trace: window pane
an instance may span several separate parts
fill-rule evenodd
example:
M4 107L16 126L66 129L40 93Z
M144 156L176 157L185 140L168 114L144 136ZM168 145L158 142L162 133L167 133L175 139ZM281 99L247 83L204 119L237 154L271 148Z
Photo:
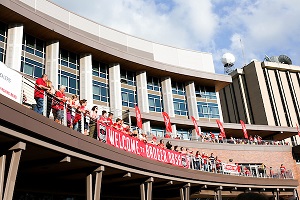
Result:
M68 78L64 76L61 76L61 85L68 86Z
M76 90L76 80L72 78L69 79L70 82L69 87L75 88Z
M96 95L100 95L99 87L97 86L93 86L93 93Z
M32 76L33 76L33 71L34 67L32 65L28 64L25 63L24 66L24 73L29 75Z
M37 77L41 77L43 73L43 69L38 67L35 67L35 69L34 76Z
M26 35L26 46L28 46L34 48L35 40L35 38L29 35Z

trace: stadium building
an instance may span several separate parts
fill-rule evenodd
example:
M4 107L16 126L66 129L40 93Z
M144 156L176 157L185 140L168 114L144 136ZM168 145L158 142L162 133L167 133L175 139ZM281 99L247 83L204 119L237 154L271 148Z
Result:
M115 117L127 118L129 125L135 125L135 105L139 106L143 120L143 131L161 138L165 133L164 121L161 112L167 112L171 118L173 137L179 135L183 140L169 139L175 145L215 154L225 162L243 163L251 168L256 175L250 177L212 173L181 168L139 156L87 137L44 117L0 94L0 198L7 199L101 199L135 199L160 199L233 198L241 193L252 191L275 197L297 197L297 166L292 154L292 147L288 145L258 145L207 143L199 141L187 141L196 137L193 123L190 118L195 117L203 132L219 133L219 129L216 123L216 119L223 121L223 115L227 119L229 110L222 112L219 97L219 91L231 83L232 79L227 75L215 74L212 54L180 49L155 43L131 36L101 25L70 12L46 0L1 0L0 5L0 60L10 68L33 80L45 73L57 89L61 85L66 85L68 95L77 94L82 99L87 99L89 106L98 105L99 109L113 112ZM294 127L275 126L278 124L253 125L241 117L247 124L247 132L252 135L259 135L264 139L281 141L298 133ZM283 163L292 175L288 177L261 176L258 172L258 166L264 165L278 169ZM228 137L243 138L242 126L235 121L223 124ZM35 103L29 92L24 91L30 104Z

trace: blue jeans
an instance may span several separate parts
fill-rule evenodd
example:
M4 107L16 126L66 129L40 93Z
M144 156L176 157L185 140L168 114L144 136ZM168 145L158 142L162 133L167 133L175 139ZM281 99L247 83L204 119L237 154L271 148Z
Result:
M40 114L43 114L44 99L42 98L35 98L36 102L36 106L34 107L34 111Z

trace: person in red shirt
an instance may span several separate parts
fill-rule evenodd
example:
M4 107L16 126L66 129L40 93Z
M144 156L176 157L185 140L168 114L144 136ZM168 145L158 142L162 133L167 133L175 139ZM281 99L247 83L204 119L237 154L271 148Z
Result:
M165 138L171 138L171 135L168 133L166 133L165 136Z
M113 128L114 128L119 131L122 131L122 120L119 118L117 118L115 123L113 124Z
M106 110L102 110L102 114L99 119L100 122L106 124L107 124L107 114Z
M41 78L39 78L36 80L34 94L34 98L36 102L36 106L34 107L34 111L40 114L43 114L44 106L44 92L48 90L47 84L46 82L48 78L49 77L45 74L43 74Z
M58 91L56 91L55 95L55 99L54 99L52 107L52 111L54 115L54 119L56 122L61 124L63 119L64 119L64 104L67 100L66 96L65 98L65 93L66 87L62 85Z
M112 122L113 117L113 113L110 112L107 119L107 124L108 126L112 126L113 124L113 120Z
M282 163L280 167L281 178L286 178L285 174L286 170L286 168Z

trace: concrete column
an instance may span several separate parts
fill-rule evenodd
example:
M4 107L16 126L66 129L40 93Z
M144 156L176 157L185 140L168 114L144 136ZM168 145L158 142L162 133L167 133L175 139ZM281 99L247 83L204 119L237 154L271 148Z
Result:
M166 77L161 80L162 91L163 101L164 111L167 112L170 117L175 117L174 109L173 96L172 91L171 78L170 77Z
M93 104L93 94L92 75L92 55L89 53L85 53L87 54L81 54L80 57L80 99L86 99L88 103L88 107L90 107L91 108Z
M223 116L221 105L219 94L219 92L216 92L217 101L219 113L221 123L222 122L224 121Z
M193 81L191 81L187 83L185 87L186 91L187 104L188 108L189 117L190 119L192 115L197 121L199 119L198 112L196 96L195 89L195 85Z
M148 134L149 133L151 133L151 126L150 121L143 121L143 131Z
M172 133L171 137L173 138L177 136L177 131L176 124L172 124L171 128L172 126Z
M26 144L22 142L18 142L18 143L9 149L9 151L12 151L12 153L8 171L7 175L5 176L6 178L6 182L4 193L2 188L0 192L4 194L3 195L3 199L8 200L12 200L14 192L16 179L22 151L26 149ZM4 168L5 167L1 166L1 171L0 173L3 175ZM2 159L5 157L2 157L0 165L4 165L2 164L6 161ZM1 186L3 183L0 184ZM2 196L0 196L1 199L2 197Z
M138 72L136 76L137 95L138 99L138 106L141 112L149 113L148 93L147 86L147 78L146 71L140 71L142 72Z
M53 82L52 83L55 89L58 89L58 78L59 60L59 41L48 41L46 47L46 59L45 72L48 76L48 79Z
M109 68L109 80L110 104L111 111L114 113L114 117L116 118L118 117L122 118L122 100L121 91L120 72L120 65L118 64L111 64Z
M22 48L23 32L23 24L10 24L8 28L7 42L7 46L5 63L7 66L17 71L20 71L21 61Z

